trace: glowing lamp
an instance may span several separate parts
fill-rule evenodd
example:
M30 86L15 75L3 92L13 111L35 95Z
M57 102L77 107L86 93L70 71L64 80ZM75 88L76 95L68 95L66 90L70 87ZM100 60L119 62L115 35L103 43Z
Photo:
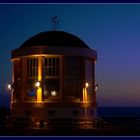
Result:
M85 86L86 88L90 86L89 85L88 83L85 83Z
M38 89L40 86L40 82L39 81L35 83L35 85Z
M12 89L12 85L11 84L7 84L9 85L7 86L10 91Z
M54 96L58 95L57 94L56 91L51 91L51 95Z
M98 84L96 84L95 86L95 90L96 92L98 88Z

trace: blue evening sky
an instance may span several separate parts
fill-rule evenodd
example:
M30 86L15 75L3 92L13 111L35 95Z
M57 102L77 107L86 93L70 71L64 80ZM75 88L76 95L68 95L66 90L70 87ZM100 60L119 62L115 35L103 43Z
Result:
M0 56L0 67L1 65L0 74L0 105L7 105L8 101L9 93L6 88L6 84L11 80L12 71L12 66L10 60L11 50L18 48L25 40L38 33L44 31L52 30L51 26L50 17L53 16L58 16L60 23L59 30L65 31L73 34L79 37L92 48L98 52L98 59L96 65L96 81L99 85L97 95L97 99L99 106L140 106L140 4L6 4L0 4L0 49L1 47Z

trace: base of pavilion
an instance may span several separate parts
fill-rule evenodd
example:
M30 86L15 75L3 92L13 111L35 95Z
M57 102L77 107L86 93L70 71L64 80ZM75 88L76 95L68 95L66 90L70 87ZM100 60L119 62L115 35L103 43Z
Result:
M36 129L40 128L49 129L58 129L62 128L77 129L93 129L98 127L102 127L101 120L97 119L86 119L88 120L80 119L55 119L43 120L35 121L29 118L13 118L15 119L11 121L11 126L14 128L29 128Z

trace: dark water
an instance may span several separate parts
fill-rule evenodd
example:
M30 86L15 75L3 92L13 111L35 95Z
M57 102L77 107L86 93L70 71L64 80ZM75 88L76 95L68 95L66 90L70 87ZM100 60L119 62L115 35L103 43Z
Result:
M140 117L140 107L98 107L98 116L105 117Z

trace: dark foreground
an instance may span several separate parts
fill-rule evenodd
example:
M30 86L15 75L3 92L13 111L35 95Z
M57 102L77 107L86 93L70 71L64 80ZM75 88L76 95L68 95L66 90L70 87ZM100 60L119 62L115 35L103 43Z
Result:
M67 129L56 130L40 129L14 129L16 128L8 129L4 129L0 130L1 137L2 136L140 136L140 129L134 128L121 128L117 127L119 128L109 128L87 129L83 129L77 130L71 129L65 130Z
M0 128L0 135L3 136L140 136L140 120L139 118L135 118L129 117L131 118L121 117L112 117L110 118L104 118L104 125L101 127L97 127L93 129L74 129L66 128L52 129L48 129L40 128L36 129L14 128Z

